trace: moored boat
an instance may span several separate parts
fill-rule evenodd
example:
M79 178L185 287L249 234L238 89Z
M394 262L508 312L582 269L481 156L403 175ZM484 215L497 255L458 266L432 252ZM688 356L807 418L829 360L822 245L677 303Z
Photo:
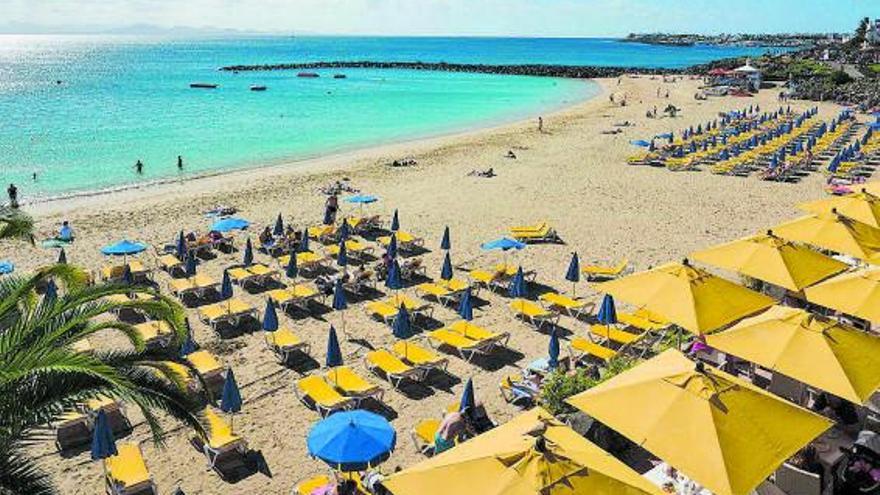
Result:
M218 85L217 84L209 83L200 83L196 82L198 83L193 83L189 84L190 88L203 89L214 89L218 87Z
M299 72L296 77L305 78L316 78L320 77L318 73L312 72Z
M261 85L252 85L250 88L251 91L265 91L267 90L267 86Z

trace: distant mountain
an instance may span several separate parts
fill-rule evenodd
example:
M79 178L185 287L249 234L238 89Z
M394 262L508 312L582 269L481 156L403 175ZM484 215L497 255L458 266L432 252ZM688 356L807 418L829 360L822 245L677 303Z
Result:
M117 27L112 27L96 25L84 25L56 26L22 22L0 23L0 34L82 34L160 36L179 37L245 36L256 35L282 35L287 33L207 27L175 26L161 26L149 24L134 24Z

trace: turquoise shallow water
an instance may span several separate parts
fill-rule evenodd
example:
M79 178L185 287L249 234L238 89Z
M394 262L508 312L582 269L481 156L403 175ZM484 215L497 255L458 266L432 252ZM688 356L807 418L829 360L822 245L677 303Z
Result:
M748 52L744 50L712 47L671 48L619 43L611 40L525 40L425 38L269 38L189 41L118 37L0 37L0 183L16 182L26 198L106 188L177 176L176 157L183 154L186 174L208 173L452 131L521 118L593 95L596 86L583 81L523 77L388 70L345 70L346 79L332 79L333 72L321 71L321 79L302 79L289 72L235 74L216 71L221 65L319 60L405 60L495 63L549 63L675 67ZM189 89L188 84L197 80L221 85L215 90ZM136 176L133 165L138 158L146 164L144 176ZM252 84L268 85L268 92L248 91Z

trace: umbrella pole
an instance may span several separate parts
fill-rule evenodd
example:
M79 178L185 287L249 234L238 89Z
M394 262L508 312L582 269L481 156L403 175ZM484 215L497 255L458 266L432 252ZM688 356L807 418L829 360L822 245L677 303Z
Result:
M572 290L573 298L576 298L576 282L572 282Z

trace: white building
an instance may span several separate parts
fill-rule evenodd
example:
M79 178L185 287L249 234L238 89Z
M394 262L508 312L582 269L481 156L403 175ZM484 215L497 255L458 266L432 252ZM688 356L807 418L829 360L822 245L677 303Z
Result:
M873 45L880 45L880 19L875 19L874 23L869 25L866 35L866 41Z
M754 91L758 91L762 82L762 74L760 70L751 65L751 61L747 59L746 64L738 68L734 69L734 73L746 79L750 90Z

